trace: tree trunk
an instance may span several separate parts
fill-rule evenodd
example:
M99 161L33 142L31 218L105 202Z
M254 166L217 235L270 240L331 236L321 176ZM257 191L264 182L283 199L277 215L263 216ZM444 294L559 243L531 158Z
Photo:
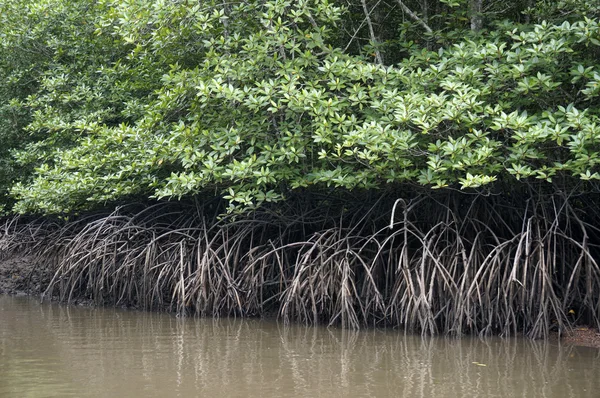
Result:
M471 27L472 32L478 32L482 29L483 25L483 0L471 0L470 5Z

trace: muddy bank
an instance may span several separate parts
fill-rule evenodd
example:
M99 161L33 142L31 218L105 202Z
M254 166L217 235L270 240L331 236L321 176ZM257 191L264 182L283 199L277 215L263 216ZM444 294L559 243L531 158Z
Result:
M23 294L32 295L41 295L49 284L53 275L53 271L44 266L37 264L36 259L32 256L11 256L11 257L0 259L0 294L4 294L19 295Z
M566 332L563 336L561 340L562 343L580 346L600 348L600 334L598 330L594 328L587 326L577 326L570 331Z
M20 296L24 295L42 297L54 301L61 301L57 291L46 291L52 280L55 273L55 269L38 261L35 256L25 255L23 256L13 256L0 258L0 294ZM89 306L99 305L88 297L80 296L73 296L69 302L70 305ZM121 305L112 307L125 308L139 308L130 306Z

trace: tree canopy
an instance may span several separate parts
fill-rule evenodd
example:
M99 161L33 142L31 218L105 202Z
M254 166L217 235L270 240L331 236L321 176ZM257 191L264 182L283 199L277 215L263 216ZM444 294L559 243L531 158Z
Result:
M6 211L59 213L91 208L133 197L175 199L201 195L224 196L233 212L255 208L266 202L282 201L293 191L326 191L333 188L379 190L404 184L415 188L492 192L503 187L540 183L556 189L598 190L600 123L600 5L585 0L523 1L506 6L492 0L346 1L342 0L192 1L104 0L10 0L0 4L0 95L0 196Z

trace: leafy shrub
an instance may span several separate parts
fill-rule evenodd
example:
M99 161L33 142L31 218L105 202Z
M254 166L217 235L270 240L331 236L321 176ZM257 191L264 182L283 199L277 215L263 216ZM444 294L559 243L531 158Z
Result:
M11 192L18 201L15 211L68 212L136 195L144 197L175 198L205 194L222 195L231 203L230 211L248 209L285 198L292 189L380 189L406 183L434 188L496 190L496 182L519 184L537 179L567 187L600 179L597 148L600 71L594 58L600 47L600 26L592 19L555 25L544 22L521 31L508 23L484 37L473 36L439 50L415 50L410 57L393 66L377 65L362 57L349 55L331 45L344 10L325 0L217 3L123 1L103 1L93 6L94 28L58 26L63 45L51 48L55 57L41 76L38 90L20 103L33 114L27 130L39 138L17 156L23 165L36 168L32 179L15 184Z

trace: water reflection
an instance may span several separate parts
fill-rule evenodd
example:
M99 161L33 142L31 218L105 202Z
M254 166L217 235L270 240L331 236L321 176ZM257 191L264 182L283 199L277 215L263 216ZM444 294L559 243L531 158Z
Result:
M600 387L600 355L598 350L580 347L568 347L527 340L421 338L392 331L373 330L357 332L327 328L284 327L272 321L194 319L180 319L163 314L44 305L25 298L0 297L0 397L76 396L81 397L173 397L177 396L240 397L479 397L596 397Z

